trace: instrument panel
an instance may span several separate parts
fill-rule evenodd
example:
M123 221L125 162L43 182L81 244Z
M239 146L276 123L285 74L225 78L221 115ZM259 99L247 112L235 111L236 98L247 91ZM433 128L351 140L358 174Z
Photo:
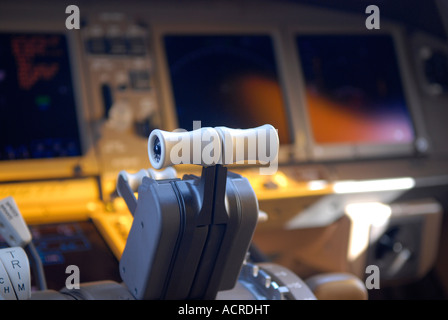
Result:
M133 172L150 167L147 148L148 136L153 129L173 130L179 128L190 130L195 126L253 127L269 123L278 129L280 144L277 173L267 176L260 175L258 167L231 165L230 169L248 178L259 200L260 209L266 211L270 219L258 226L261 230L328 226L341 217L347 204L353 201L374 201L390 203L402 200L444 195L448 181L448 147L445 142L448 95L446 84L448 49L445 38L419 30L410 30L401 20L381 19L381 30L367 30L365 12L344 12L293 1L232 2L218 1L206 5L201 0L188 3L171 1L79 3L81 29L66 29L65 4L49 1L37 4L27 1L2 4L0 12L0 113L6 121L0 128L0 198L11 195L15 197L28 223L35 226L35 232L52 223L67 231L94 227L116 259L120 259L132 221L126 205L116 192L116 178L121 169ZM178 176L201 173L199 166L176 166ZM354 189L340 189L348 182L355 182ZM293 203L286 211L281 201ZM34 10L23 10L20 4L26 4ZM59 246L69 247L73 244L62 241ZM362 183L368 186L364 191L357 189ZM411 183L398 185L404 178Z

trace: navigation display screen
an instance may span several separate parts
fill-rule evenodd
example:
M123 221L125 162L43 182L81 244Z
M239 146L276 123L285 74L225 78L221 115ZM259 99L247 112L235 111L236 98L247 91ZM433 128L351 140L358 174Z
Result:
M384 34L380 35L308 35L297 35L296 42L305 83L306 105L313 138L316 144L399 144L412 142L415 137L414 127L405 97L396 53L392 36Z
M35 159L80 156L81 152L80 134L77 121L76 108L66 37L62 34L44 34L0 33L0 160Z
M278 131L280 143L291 144L291 132L277 68L273 43L271 36L267 35L225 35L194 35L164 35L164 42L175 106L178 119L178 126L183 129L193 130L193 121L201 121L201 126L224 126L245 129L267 124L273 125Z

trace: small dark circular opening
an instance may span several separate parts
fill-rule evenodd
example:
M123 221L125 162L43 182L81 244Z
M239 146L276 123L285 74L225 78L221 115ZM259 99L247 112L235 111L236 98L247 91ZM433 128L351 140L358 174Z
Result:
M162 149L161 143L159 138L157 136L154 140L153 149L154 155L154 159L158 162L160 162Z

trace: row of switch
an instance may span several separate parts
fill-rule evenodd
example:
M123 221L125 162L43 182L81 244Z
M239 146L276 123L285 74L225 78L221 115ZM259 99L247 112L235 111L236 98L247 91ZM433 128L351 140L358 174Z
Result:
M143 38L139 37L125 38L127 37L94 37L86 40L86 44L85 42L87 52L91 54L108 55L124 55L141 56L146 54L145 42Z

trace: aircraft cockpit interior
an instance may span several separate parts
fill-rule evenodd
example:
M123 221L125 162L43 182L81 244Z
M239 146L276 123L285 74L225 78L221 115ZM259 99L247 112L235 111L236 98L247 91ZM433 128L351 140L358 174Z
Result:
M444 300L448 298L448 16L447 1L276 0L108 1L0 1L0 300L195 300L236 300ZM242 308L228 304L218 313L269 315L269 309L250 309L247 301ZM182 307L174 315L206 311Z

